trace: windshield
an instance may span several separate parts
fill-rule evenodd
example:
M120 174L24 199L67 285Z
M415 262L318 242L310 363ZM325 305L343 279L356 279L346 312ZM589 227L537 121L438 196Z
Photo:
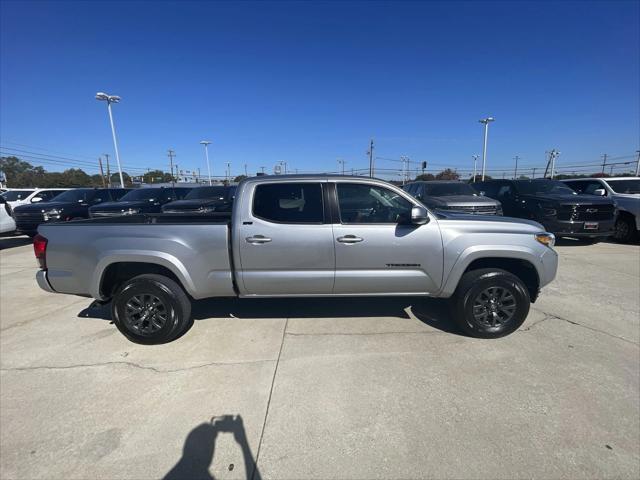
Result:
M120 198L120 201L150 200L154 200L160 198L161 194L161 190L157 188L141 188L139 189L133 190L128 193Z
M8 201L15 201L22 200L28 197L34 191L30 190L11 190L2 194L3 198Z
M444 183L439 184L425 184L426 190L426 195L431 196L442 196L465 195L477 195L477 194L472 187L465 183Z
M615 193L626 194L636 194L640 193L640 179L625 179L623 180L607 180L607 182L611 188Z
M58 195L54 197L51 201L62 202L89 202L95 195L95 190L91 189L72 189Z
M227 187L212 187L200 187L194 189L184 197L185 200L202 199L216 199L225 200Z
M562 182L553 180L535 180L533 181L526 181L516 182L517 188L522 194L552 194L573 195L577 195L577 193Z

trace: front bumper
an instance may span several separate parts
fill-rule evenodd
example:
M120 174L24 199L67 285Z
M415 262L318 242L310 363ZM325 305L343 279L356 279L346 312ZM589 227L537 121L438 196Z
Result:
M554 219L544 219L539 223L542 223L546 231L550 232L557 236L565 236L585 238L590 238L607 237L613 235L615 220L613 217L611 220L599 220L593 221L598 223L598 228L594 230L589 229L585 229L585 223L590 223L590 221L562 221Z
M52 287L48 280L47 276L47 272L48 271L40 269L36 274L36 280L38 284L39 287L44 290L51 293L57 293Z

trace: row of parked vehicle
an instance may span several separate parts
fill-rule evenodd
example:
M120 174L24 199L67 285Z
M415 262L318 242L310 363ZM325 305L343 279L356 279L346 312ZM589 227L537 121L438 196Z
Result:
M558 236L577 237L595 241L610 236L622 241L632 241L640 230L640 177L620 177L616 178L589 178L559 181L547 179L523 180L492 180L470 184L458 181L417 181L404 185L403 189L440 215L501 215L532 220L542 224L546 230ZM196 188L170 187L128 189L115 188L105 189L82 188L72 189L22 189L10 190L2 194L6 212L2 225L2 232L14 230L32 236L36 234L38 226L45 222L155 213L179 214L205 214L231 212L236 186L205 186Z
M456 181L435 181L413 182L402 187L429 207L442 213L500 215L533 220L543 225L546 230L558 236L576 237L592 240L597 240L611 236L621 241L631 241L638 236L640 229L640 177L619 177L615 178L587 178L558 181L549 179L525 180L493 180L468 184Z
M9 190L2 194L2 233L13 231L31 236L36 235L39 224L55 221L67 221L91 218L156 213L179 214L204 214L216 212L230 212L236 186L206 186L194 188L174 187L142 188L135 189L117 188L34 189Z

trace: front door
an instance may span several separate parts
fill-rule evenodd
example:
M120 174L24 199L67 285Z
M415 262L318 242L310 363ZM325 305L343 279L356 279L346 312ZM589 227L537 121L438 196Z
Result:
M237 241L240 255L240 276L247 295L298 295L331 294L333 288L335 265L332 226L324 212L323 184L317 181L277 182L259 183L247 197L251 203L250 208L243 208L243 216Z
M334 240L336 259L335 294L425 294L438 292L442 282L443 256L442 242L437 221L433 220L423 225L414 225L409 222L413 203L392 189L367 183L336 181L336 189L339 218L334 226Z

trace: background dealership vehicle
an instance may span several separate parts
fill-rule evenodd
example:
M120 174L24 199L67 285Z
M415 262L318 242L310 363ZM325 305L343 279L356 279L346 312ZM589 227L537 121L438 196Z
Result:
M89 218L89 209L91 205L95 205L120 198L128 190L117 188L110 189L79 188L67 190L45 203L22 205L15 208L13 213L16 221L18 231L31 236L36 234L39 225L44 222L77 220Z
M237 186L206 186L195 188L188 193L182 200L173 201L162 206L162 213L189 214L204 214L214 212L227 212L231 211L234 197Z
M614 201L618 210L618 214L615 225L614 238L621 241L631 241L640 235L640 177L615 177L611 178L587 178L563 180L567 185L577 192L583 194L607 197Z
M148 213L160 213L162 205L185 197L192 188L176 187L154 187L152 188L140 188L130 191L115 202L108 202L89 208L89 215L92 217L110 217L126 215L132 215Z
M6 200L0 195L0 234L10 233L16 230L16 226L15 221L11 215L11 211L9 206Z
M130 340L143 343L163 343L180 336L190 325L190 299L233 296L248 297L390 295L419 295L444 298L454 297L452 307L457 324L469 335L491 338L509 334L522 324L541 287L551 282L557 271L557 255L552 248L554 238L537 223L494 216L457 215L455 219L439 219L402 189L380 180L343 176L287 176L279 177L254 177L239 184L231 217L215 221L209 216L134 216L42 225L33 245L41 266L36 280L46 291L91 296L103 302L112 299L113 321Z
M419 181L406 184L403 188L428 207L434 209L473 214L502 215L502 208L499 201L479 195L469 184L458 181Z
M67 190L67 188L44 188L40 189L10 189L6 192L2 194L12 208L14 208L21 205L48 201Z
M579 194L560 181L548 179L537 179L535 180L492 180L473 184L474 188L485 195L501 202L505 216L536 220L543 225L546 230L558 236L577 237L594 240L602 239L612 234L615 221L615 206L612 200Z

